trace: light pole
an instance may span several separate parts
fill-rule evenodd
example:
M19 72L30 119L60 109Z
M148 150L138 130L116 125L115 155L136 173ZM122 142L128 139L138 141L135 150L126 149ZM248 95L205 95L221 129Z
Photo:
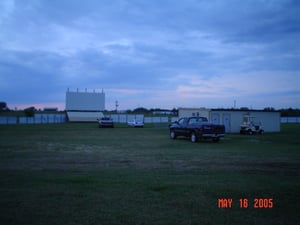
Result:
M119 104L117 100L115 101L116 111L117 113L118 109Z

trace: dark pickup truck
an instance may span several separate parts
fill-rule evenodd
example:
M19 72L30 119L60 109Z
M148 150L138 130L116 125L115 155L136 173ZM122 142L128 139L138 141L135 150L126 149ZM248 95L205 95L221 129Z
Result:
M225 129L224 125L220 125L212 124L208 122L207 118L203 117L183 117L178 120L170 125L170 139L174 139L178 136L182 136L189 137L192 142L196 142L201 139L211 139L215 142L219 141L221 137L224 137L225 133Z

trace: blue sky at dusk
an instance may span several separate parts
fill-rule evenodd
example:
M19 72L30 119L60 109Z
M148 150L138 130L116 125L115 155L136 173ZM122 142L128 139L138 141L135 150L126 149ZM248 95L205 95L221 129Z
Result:
M106 109L114 109L116 99L119 103L119 109L133 109L137 107L154 108L164 108L185 107L230 108L234 106L261 109L265 107L284 108L300 108L300 0L187 0L181 1L169 0L29 0L0 0L0 101L6 102L9 108L24 108L32 105L37 108L54 107L64 108L66 90L94 91L104 91L106 95Z

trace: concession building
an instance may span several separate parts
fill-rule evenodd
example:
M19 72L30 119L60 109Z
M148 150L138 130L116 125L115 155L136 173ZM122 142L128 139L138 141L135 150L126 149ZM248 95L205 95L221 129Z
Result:
M274 111L252 110L241 110L233 109L229 110L221 109L194 108L193 108L179 108L178 111L179 117L202 116L207 117L210 122L216 124L223 124L225 127L227 133L235 133L240 131L240 126L243 122L245 116L250 116L256 122L260 122L262 125L265 132L280 132L280 126L281 120L279 111Z

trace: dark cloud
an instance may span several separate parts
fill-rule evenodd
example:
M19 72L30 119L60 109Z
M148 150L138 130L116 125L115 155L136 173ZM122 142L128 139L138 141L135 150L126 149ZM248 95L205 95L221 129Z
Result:
M96 0L83 1L79 0L25 1L16 0L0 3L0 94L4 101L18 103L35 102L64 102L64 93L66 89L102 88L111 90L109 99L114 99L116 94L125 93L121 101L126 99L126 93L131 93L128 102L140 101L136 95L134 100L132 93L137 93L141 96L149 96L150 91L154 89L158 93L166 93L173 96L181 93L176 90L184 90L184 93L197 90L199 81L218 82L217 89L213 90L220 96L230 89L239 94L241 83L224 86L219 83L218 77L226 78L234 76L248 76L245 74L258 74L268 76L273 73L282 78L299 75L300 48L299 43L300 35L299 2L291 0L247 0L243 1L233 0L223 1L219 0L203 1L189 0L176 2L169 0L158 1ZM290 96L294 95L294 102L300 107L294 87L283 92L266 86L268 96L277 93ZM192 101L182 97L181 104ZM259 94L264 89L252 90ZM210 101L207 96L207 100L201 100L204 104ZM188 79L196 80L197 86ZM157 96L157 102L162 100ZM188 84L193 88L188 88Z

